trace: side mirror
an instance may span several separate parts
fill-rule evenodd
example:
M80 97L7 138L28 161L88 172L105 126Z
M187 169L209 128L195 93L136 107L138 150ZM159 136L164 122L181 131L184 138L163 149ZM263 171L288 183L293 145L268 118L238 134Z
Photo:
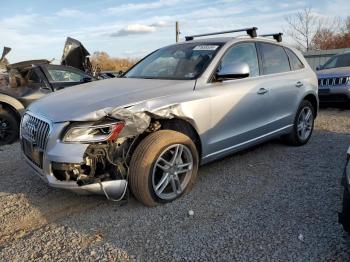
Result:
M226 80L243 78L248 77L250 74L250 69L248 64L246 63L234 63L226 65L225 66L219 69L215 76L215 79L219 81Z
M92 78L90 77L84 77L81 81L81 82L86 83L93 81L92 80Z
M322 70L324 68L322 67L324 66L320 65L316 67L317 72L318 70Z
M116 77L122 77L124 73L121 69L120 72L119 70Z
M40 89L50 91L52 91L51 88L45 85L44 85L40 87Z

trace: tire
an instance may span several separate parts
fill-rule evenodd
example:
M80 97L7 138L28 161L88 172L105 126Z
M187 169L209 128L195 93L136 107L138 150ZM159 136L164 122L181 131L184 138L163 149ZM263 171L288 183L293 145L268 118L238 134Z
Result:
M299 106L294 120L292 132L286 136L286 141L291 145L296 146L300 146L304 145L308 142L311 137L313 131L314 125L315 114L315 110L310 102L306 100L303 100ZM300 114L305 114L306 112L310 112L310 119L308 123L305 122L302 126L300 123L300 119L301 121L302 115ZM301 126L306 128L307 132L303 137L300 128Z
M350 192L345 188L344 187L343 200L342 212L339 217L339 221L343 226L344 230L350 233Z
M0 108L0 145L10 144L17 140L19 136L19 122L16 116L12 112L2 108Z
M160 204L170 202L177 199L191 190L197 177L199 161L198 153L195 145L189 137L179 132L168 130L160 130L149 135L143 140L140 143L135 150L131 158L129 173L129 179L131 190L135 197L146 206L153 207ZM170 165L173 159L173 166ZM177 156L174 161L175 154ZM188 164L192 161L192 164Z

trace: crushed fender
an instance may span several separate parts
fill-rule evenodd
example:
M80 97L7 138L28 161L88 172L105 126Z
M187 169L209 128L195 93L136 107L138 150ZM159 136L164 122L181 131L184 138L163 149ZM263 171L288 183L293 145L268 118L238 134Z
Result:
M108 200L119 201L125 197L127 191L128 177L128 161L130 158L130 151L138 137L144 133L154 132L162 127L158 121L152 121L152 119L169 119L183 115L180 106L176 105L169 106L150 111L146 103L146 107L140 105L132 106L125 108L106 108L95 112L85 117L99 121L105 118L111 118L124 122L124 127L116 140L106 143L90 144L85 154L84 163L79 164L59 163L53 163L52 167L54 176L59 180L64 181L73 181L88 192L95 193L104 194Z

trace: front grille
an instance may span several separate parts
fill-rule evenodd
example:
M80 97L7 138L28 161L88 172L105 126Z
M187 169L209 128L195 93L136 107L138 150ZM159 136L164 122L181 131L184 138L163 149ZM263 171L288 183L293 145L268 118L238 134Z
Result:
M350 81L350 77L335 77L331 78L320 78L318 81L318 83L320 87L328 87L342 85L348 84Z
M38 118L28 114L25 114L22 119L21 126L21 135L26 139L32 143L32 145L43 151L45 150L49 133L50 129L50 124Z

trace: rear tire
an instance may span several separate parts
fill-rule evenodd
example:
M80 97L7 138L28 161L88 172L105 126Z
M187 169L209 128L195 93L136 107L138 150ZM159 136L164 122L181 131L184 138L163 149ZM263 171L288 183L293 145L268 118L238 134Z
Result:
M19 122L17 118L14 113L5 109L1 108L0 109L0 145L10 144L17 140L19 135Z
M292 132L285 137L287 142L291 145L295 146L299 146L304 145L308 142L311 137L313 131L314 125L315 114L315 110L310 102L306 100L303 100L299 106L294 121L293 128Z
M196 146L190 138L182 133L170 130L160 130L149 135L139 144L133 154L130 162L129 179L131 190L136 198L145 205L152 207L162 203L168 203L180 197L191 190L195 182L197 176L199 161Z
M345 231L350 233L350 194L349 190L346 189L348 188L344 188L343 198L343 202L342 213L341 212L339 219L340 217L339 222L342 224Z

